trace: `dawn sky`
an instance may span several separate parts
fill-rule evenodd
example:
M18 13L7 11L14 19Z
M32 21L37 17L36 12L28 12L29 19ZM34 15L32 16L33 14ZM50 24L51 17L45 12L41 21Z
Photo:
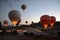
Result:
M6 0L9 2L3 1L5 0L0 0L0 21L4 22L2 21L7 20L8 20L10 24L12 22L9 20L8 13L12 10L18 10L21 14L21 20L22 18L21 24L25 24L25 20L26 22L27 20L29 25L32 21L36 22L39 22L40 21L40 17L43 15L47 15L46 14L51 16L55 16L57 21L60 21L60 0ZM27 8L25 10L24 12L21 8L21 4L22 5L25 4Z

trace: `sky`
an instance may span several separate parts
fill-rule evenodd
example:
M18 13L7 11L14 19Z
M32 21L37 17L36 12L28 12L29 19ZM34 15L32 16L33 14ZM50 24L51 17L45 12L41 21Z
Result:
M10 22L8 15L11 10L18 10L20 12L21 16L21 23L19 24L26 24L25 21L28 21L28 24L31 24L32 21L37 23L38 22L40 21L40 17L43 15L47 15L54 16L56 17L56 21L60 21L60 0L0 0L0 21L3 23L4 20L8 20L9 24L11 24L11 20ZM22 5L25 4L26 5L26 9L24 11L21 9L21 5ZM7 1L9 2L6 2Z

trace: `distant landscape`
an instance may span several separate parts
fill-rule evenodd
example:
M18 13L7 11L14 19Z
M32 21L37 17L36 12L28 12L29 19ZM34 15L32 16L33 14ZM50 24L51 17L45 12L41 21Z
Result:
M13 26L9 27L4 27L7 28L3 31L2 32L0 31L0 40L59 40L60 38L60 22L59 21L54 24L54 28L49 29L45 30L44 31L43 27L40 22L31 24L32 25L22 25L14 27ZM1 29L1 28L0 26L0 30L2 30L3 30L3 28ZM7 31L8 30L10 31ZM19 32L19 30L20 30L20 31ZM40 31L37 31L38 30Z

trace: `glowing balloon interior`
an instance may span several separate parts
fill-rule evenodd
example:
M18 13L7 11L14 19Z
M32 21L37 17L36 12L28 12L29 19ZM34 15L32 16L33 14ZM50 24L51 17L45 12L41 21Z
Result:
M56 20L57 19L53 16L51 16L50 19L50 24L52 28L54 24Z
M16 26L16 24L17 24L20 19L21 21L21 16L20 12L16 10L11 10L13 11L10 11L8 15L9 17L9 18L14 26Z

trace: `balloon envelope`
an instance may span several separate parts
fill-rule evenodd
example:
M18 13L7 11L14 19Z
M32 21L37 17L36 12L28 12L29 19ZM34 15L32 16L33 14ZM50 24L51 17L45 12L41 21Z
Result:
M24 3L21 7L23 11L26 9L26 5Z
M56 20L57 19L53 16L50 16L50 25L53 26Z
M29 21L25 21L27 25L28 22Z
M48 15L43 15L42 17L41 15L40 21L43 25L46 29L47 28L50 18L50 16Z
M16 10L11 10L13 11L10 11L8 15L9 17L9 18L14 26L16 26L16 24L17 24L20 19L21 21L21 16L20 12Z
M2 23L4 23L4 26L8 26L8 21L6 20Z

